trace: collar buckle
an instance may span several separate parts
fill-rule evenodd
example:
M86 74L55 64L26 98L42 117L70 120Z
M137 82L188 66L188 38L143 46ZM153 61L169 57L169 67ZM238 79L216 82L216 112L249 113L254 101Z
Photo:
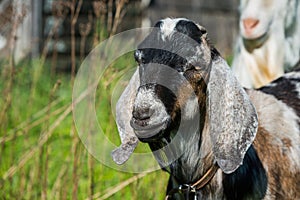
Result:
M217 164L218 163L214 163L209 170L205 173L203 177L199 179L196 183L192 184L183 184L178 186L180 187L176 188L173 188L167 195L165 199L167 200L168 199L174 195L175 193L179 193L185 195L185 199L189 199L190 194L194 194L194 200L197 200L197 190L201 190L204 187L209 183L216 173L218 171L219 167Z
M178 187L180 193L184 194L186 199L189 199L190 194L194 194L194 199L197 199L196 188L195 186L188 184L182 184L184 185L180 185L179 188Z

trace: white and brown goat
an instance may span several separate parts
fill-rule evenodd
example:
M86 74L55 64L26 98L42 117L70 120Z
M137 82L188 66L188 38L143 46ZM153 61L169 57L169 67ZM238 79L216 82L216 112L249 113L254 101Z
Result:
M236 45L235 53L233 59L232 67L234 73L242 85L249 88L254 87L256 88L267 84L279 77L286 71L291 70L300 59L300 4L299 0L240 0L240 18L239 22L240 32Z
M135 53L135 58L138 64L139 76L136 74L123 94L128 102L119 101L117 105L117 121L122 143L121 147L112 152L113 159L120 164L127 160L137 144L138 139L143 142L147 142L162 168L171 174L167 190L167 199L281 199L300 199L300 72L291 72L276 80L271 84L257 90L243 89L218 51L208 42L206 30L202 27L187 19L171 19L167 18L158 22L153 30L138 47ZM130 112L121 106L130 106ZM134 132L129 128L131 123ZM127 88L137 88L133 91Z

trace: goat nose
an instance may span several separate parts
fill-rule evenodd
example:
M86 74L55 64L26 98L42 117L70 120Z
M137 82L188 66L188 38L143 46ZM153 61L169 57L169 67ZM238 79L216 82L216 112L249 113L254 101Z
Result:
M135 118L137 120L143 121L149 119L151 119L149 118L153 115L154 111L153 109L147 108L136 108L138 109L134 109L133 114L133 118Z
M259 23L259 20L254 18L247 18L242 20L243 24L244 27L246 31L250 31L256 27Z

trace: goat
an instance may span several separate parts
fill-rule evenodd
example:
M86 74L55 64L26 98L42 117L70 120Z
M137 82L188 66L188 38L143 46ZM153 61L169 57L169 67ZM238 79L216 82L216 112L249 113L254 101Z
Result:
M205 28L187 19L171 19L167 18L158 22L153 30L138 47L134 54L138 67L139 75L135 74L126 90L123 94L130 103L131 113L122 107L123 103L129 104L119 100L117 107L117 122L122 142L122 146L112 152L113 160L120 165L127 160L139 141L148 143L156 159L163 169L170 173L166 199L283 199L300 199L300 75L300 71L288 73L266 86L256 90L243 88L233 74L226 62L215 48L209 43ZM134 134L128 128L131 124ZM133 91L129 87L138 89Z
M249 88L253 87L257 88L267 84L279 77L286 71L289 71L300 59L300 5L299 0L250 0L241 0L240 5L240 18L239 23L240 33L237 40L232 65L233 71L242 85Z

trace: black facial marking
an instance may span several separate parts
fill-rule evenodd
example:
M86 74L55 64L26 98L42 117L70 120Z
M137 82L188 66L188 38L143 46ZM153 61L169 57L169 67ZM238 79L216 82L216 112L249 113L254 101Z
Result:
M159 28L162 24L163 22L162 21L158 21L154 26L154 27Z
M151 63L155 63L165 65L177 70L178 71L183 70L178 68L178 67L182 67L186 65L187 61L186 59L180 56L179 55L166 50L149 48L144 48L146 49L140 49L136 51L135 50L135 58L138 63L147 64ZM136 56L137 54L136 52L141 52L142 56L142 58L140 58Z
M168 37L163 39L163 34L161 28L163 21L160 21L155 24L155 29L138 45L138 49L135 53L135 58L138 63L145 63L143 64L152 63L157 63L161 64L166 65L182 73L184 67L187 63L188 58L190 58L196 55L196 48L199 44L202 33L195 23L185 20L180 20L177 24L175 28L173 33ZM137 51L142 52L143 58L137 56Z
M165 87L161 85L157 84L156 86L155 84L155 94L159 97L157 98L161 99L165 106L168 113L169 114L170 114L174 111L174 107L175 103L177 100L176 96L172 91Z
M199 43L201 42L201 39L200 39L203 33L203 31L202 31L198 28L196 24L191 21L184 20L180 20L176 25L175 30L188 36L193 39Z

